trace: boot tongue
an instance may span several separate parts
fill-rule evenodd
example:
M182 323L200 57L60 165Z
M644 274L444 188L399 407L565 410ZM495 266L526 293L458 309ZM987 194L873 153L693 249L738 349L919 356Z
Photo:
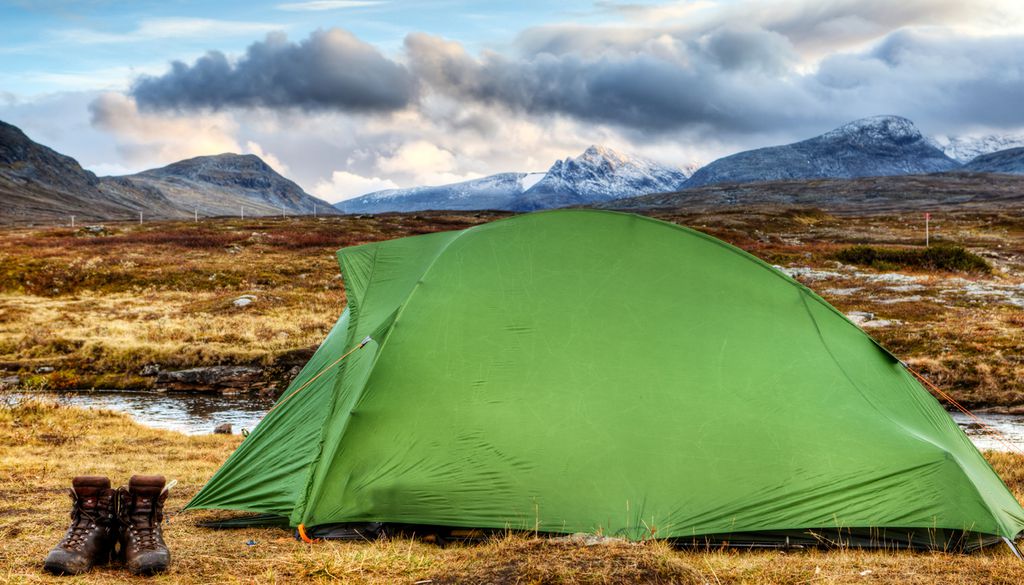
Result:
M73 489L76 495L79 500L87 500L86 504L95 502L95 499L110 489L110 482L108 478L100 476L78 476L73 478L72 483Z
M140 495L150 497L158 496L163 489L166 483L164 476L154 476L134 475L129 481L129 491L134 495Z
M159 497L165 485L165 478L162 476L144 476L136 475L131 478L128 486L133 502L133 510L132 515L148 516L154 508L156 501Z

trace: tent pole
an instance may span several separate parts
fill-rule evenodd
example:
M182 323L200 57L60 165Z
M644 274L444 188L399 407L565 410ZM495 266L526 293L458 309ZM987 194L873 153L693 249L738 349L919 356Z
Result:
M1012 540L1004 536L1003 535L1002 539L1007 545L1013 553L1017 558L1019 560L1024 561L1024 557Z

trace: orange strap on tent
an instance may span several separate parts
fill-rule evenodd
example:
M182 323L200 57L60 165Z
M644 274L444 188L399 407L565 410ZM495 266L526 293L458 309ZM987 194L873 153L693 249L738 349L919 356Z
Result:
M306 533L304 525L300 523L297 528L298 533L302 541L308 544L311 544L315 541L309 537Z
M277 402L267 413L268 415L285 402L307 387L329 369L343 360L357 350L362 348L372 340L371 336L366 336L359 344L323 368L316 374L306 382L283 399Z
M963 406L947 393L942 390L928 380L922 375L913 369L904 362L900 363L921 382L951 404L961 412L969 417L976 424L991 435L1011 451L1019 455L1024 455L1024 453L1012 443L998 430L984 423L980 418Z

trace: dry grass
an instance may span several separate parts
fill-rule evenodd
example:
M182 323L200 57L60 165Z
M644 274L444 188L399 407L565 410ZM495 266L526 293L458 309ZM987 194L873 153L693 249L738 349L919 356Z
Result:
M67 228L25 228L0 231L0 370L21 374L30 386L52 388L62 385L85 387L146 387L154 381L137 373L149 363L172 369L221 364L271 365L297 351L315 348L339 316L346 301L334 253L338 248L389 238L465 227L495 217L485 214L454 216L436 214L428 216L349 217L235 220L108 225L104 236ZM257 301L241 309L231 303L243 293L255 296ZM42 366L54 367L54 373L33 375Z
M1001 548L968 555L846 550L770 551L752 552L724 550L678 551L658 542L635 544L613 542L591 546L509 535L478 545L456 545L443 548L409 539L394 539L362 543L324 542L306 546L281 529L207 530L195 524L212 513L190 513L173 516L165 533L174 558L171 571L150 581L191 584L220 583L346 582L351 583L684 583L1024 583L1024 565ZM141 427L122 414L57 406L45 402L34 401L0 409L0 583L111 583L137 581L116 567L104 567L77 578L53 578L41 572L40 561L64 532L68 502L65 493L72 475L84 473L107 474L116 483L124 483L132 473L161 473L180 481L167 506L173 510L185 503L237 445L241 437L223 435L189 436ZM1024 457L1008 454L989 454L990 459L1019 499L1024 493Z
M343 308L346 296L332 252L342 246L463 227L495 219L504 214L432 213L373 216L235 220L108 225L109 236L91 236L65 228L22 228L0 231L0 375L20 374L33 387L147 387L154 379L138 375L144 365L156 363L167 369L219 364L264 365L282 377L320 342ZM901 267L902 273L924 278L921 289L896 292L891 287L854 276L807 283L842 311L869 311L895 324L868 331L900 357L912 363L970 407L1024 405L1024 311L997 298L949 292L965 283L1018 287L1024 297L1024 211L934 214L933 241L955 243L980 256L994 268L991 276L933 272L917 267ZM764 207L694 213L656 212L656 217L709 232L774 264L836 270L835 253L856 244L911 249L922 241L920 215L837 216L811 208ZM254 294L258 301L241 309L230 303L241 294ZM54 373L34 374L40 366L54 366ZM848 295L829 292L843 288L856 290Z

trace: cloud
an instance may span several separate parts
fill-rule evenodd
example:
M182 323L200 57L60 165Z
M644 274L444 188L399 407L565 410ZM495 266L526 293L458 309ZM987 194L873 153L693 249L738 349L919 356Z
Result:
M211 51L190 65L174 61L170 71L161 76L143 76L132 86L131 93L141 107L155 109L188 109L240 107L302 108L307 110L332 109L367 112L396 110L407 106L414 97L414 80L404 66L385 57L375 48L342 29L313 32L309 38L299 43L289 42L284 34L269 34L265 40L252 44L241 58L234 63L220 51Z
M678 38L691 38L731 23L740 23L785 35L802 54L817 58L835 51L860 48L893 32L910 27L938 27L955 29L962 34L1020 34L1024 23L1024 6L1016 0L986 0L982 3L971 3L958 0L906 0L899 2L884 0L742 0L728 3L700 0L691 2L647 3L598 2L601 11L615 13L631 21L632 26L602 26L586 27L555 25L535 28L524 32L523 40L537 46L545 44L552 47L573 38L593 43L599 38L613 37L620 43L660 35L668 35Z
M395 189L399 187L394 181L377 177L366 177L345 171L334 171L329 180L321 180L312 188L311 193L330 202L334 203L359 196L367 193L389 189Z
M286 177L290 171L289 166L283 163L278 157L271 153L266 151L256 142L251 140L246 142L243 152L248 154L252 154L259 157L278 173Z
M238 56L212 52L191 64L176 63L162 75L141 77L127 97L98 99L93 124L115 136L128 161L168 162L173 153L232 149L258 152L329 200L387 188L458 181L500 171L546 169L554 159L576 154L593 142L680 166L697 159L706 161L742 149L803 139L862 116L899 113L916 121L926 133L954 134L1024 127L1024 84L1022 5L993 0L981 11L950 0L910 0L897 4L875 0L779 0L763 3L740 0L728 3L692 2L654 7L606 5L601 10L625 16L613 25L554 25L526 30L499 50L474 51L456 40L420 33L408 34L399 53L386 54L344 30L324 30L298 42L273 33ZM198 127L195 146L177 138L190 133Z
M536 115L562 114L591 122L615 124L654 133L689 126L709 126L736 132L759 128L763 119L786 119L787 112L777 110L780 102L792 107L808 106L808 97L786 79L795 58L785 38L765 30L727 26L685 43L666 39L652 39L652 49L642 52L633 50L617 51L610 48L595 56L574 53L554 54L543 52L516 60L490 52L474 58L458 44L424 34L408 35L405 45L411 68L431 89L465 100L485 102Z
M311 1L277 4L276 9L287 11L320 11L366 7L383 4L383 1L371 0L315 0Z
M282 25L270 23L224 20L213 19L168 17L144 19L135 29L122 33L98 31L93 29L80 28L56 30L51 35L54 41L72 44L100 44L133 43L163 39L206 38L212 36L222 37L258 34L281 29Z
M391 154L379 158L376 167L386 175L410 175L416 184L435 185L462 181L480 177L480 173L458 173L459 164L456 157L451 151L424 140L417 140L404 143Z
M92 126L117 136L119 143L118 150L130 163L142 162L164 164L190 157L228 152L238 152L242 150L234 136L238 126L229 116L216 114L196 115L149 115L139 110L134 100L119 93L103 93L89 104Z

